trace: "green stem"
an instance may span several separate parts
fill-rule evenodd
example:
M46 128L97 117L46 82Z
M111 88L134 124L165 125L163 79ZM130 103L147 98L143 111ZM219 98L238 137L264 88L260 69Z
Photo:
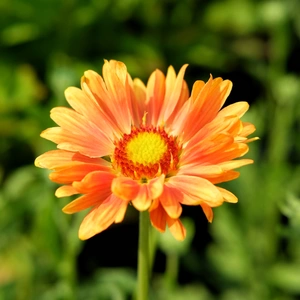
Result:
M172 253L168 253L166 257L166 262L165 281L166 285L169 290L171 290L176 286L178 274L179 262L179 258L177 254Z
M150 225L149 231L150 229L149 246L149 272L150 276L152 274L153 266L153 265L155 258L157 247L157 241L159 232L152 227Z
M137 300L148 300L149 280L149 230L150 226L149 217L149 211L145 211L140 213L139 222L139 231L138 254L138 274L137 281L138 279L137 286Z

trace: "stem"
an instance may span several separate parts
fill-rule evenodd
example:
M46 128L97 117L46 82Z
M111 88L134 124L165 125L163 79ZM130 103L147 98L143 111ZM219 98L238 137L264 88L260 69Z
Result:
M150 226L149 231L150 229L149 246L149 272L150 276L152 274L153 266L155 258L157 248L158 232L157 230L154 230L154 228Z
M148 300L149 280L149 230L150 226L149 219L149 211L145 211L140 213L139 222L139 231L138 254L138 274L137 281L138 279L137 286L137 300Z
M176 286L178 274L179 262L179 258L177 254L172 253L168 253L166 257L166 264L165 279L166 287L170 290L171 290Z

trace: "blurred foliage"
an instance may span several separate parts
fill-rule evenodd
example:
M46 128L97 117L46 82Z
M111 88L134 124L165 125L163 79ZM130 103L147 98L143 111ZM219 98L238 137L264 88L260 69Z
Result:
M59 105L66 105L63 92L70 85L77 86L84 71L91 68L100 73L104 58L124 60L133 77L137 76L145 80L156 67L165 70L170 63L177 69L185 63L190 63L186 78L190 87L196 79L208 79L209 73L233 80L234 89L227 103L245 100L252 104L245 118L257 125L256 135L262 139L251 145L249 156L255 158L255 164L244 168L239 179L224 185L236 194L241 201L235 205L226 204L215 210L214 222L208 225L200 210L196 212L187 210L190 238L185 244L177 245L166 234L156 238L153 254L153 283L151 293L152 299L290 300L300 297L300 121L300 66L298 55L300 48L300 2L296 0L226 0L222 1L172 0L86 0L49 1L1 0L0 5L0 193L0 298L5 300L106 299L131 299L135 281L136 243L124 242L122 229L133 223L135 229L126 232L126 239L136 239L137 215L129 212L124 223L84 243L77 238L77 230L84 214L64 215L60 210L69 199L57 200L54 196L55 185L48 180L46 171L33 168L33 159L45 151L53 149L54 145L38 137L42 130L52 125L49 115L50 108Z

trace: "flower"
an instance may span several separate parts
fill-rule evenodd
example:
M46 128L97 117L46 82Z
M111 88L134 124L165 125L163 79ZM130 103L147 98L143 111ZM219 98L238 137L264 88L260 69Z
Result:
M235 169L253 162L249 159L234 160L248 152L247 143L257 138L247 139L247 136L255 131L254 125L239 120L250 106L245 102L239 102L221 109L232 88L231 81L210 77L206 83L200 80L195 82L190 95L184 77L187 65L183 66L177 75L171 65L166 76L158 69L152 73L146 86L138 79L132 80L124 63L112 60L104 62L103 77L92 71L86 71L81 80L81 88L69 87L65 92L65 97L72 108L56 107L51 110L51 118L60 126L47 129L40 136L57 144L57 150L47 152L38 157L35 162L36 166L52 170L49 176L52 181L63 185L56 190L56 197L80 195L62 209L69 214L90 208L79 229L79 238L87 239L104 230L114 223L121 222L130 203L139 211L149 210L151 223L158 231L163 232L167 225L176 239L181 240L185 239L186 231L180 220L183 205L201 206L209 222L214 218L212 208L221 205L224 201L233 203L237 202L236 196L215 184L236 179L240 175Z

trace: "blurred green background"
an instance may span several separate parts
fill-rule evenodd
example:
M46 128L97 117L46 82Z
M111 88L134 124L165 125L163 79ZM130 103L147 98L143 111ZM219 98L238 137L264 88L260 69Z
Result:
M209 74L233 80L233 90L227 102L248 101L252 107L243 119L255 123L260 140L250 145L251 150L247 156L255 159L255 164L243 168L239 179L224 185L238 196L240 202L236 205L226 204L216 209L213 224L208 224L200 208L184 207L184 215L188 230L188 237L185 243L179 243L169 238L168 234L157 236L150 299L195 300L202 299L241 300L281 300L300 299L300 74L300 0L248 0L203 1L191 0L83 0L0 0L0 259L0 300L108 299L115 300L132 299L135 281L138 215L134 210L129 210L124 222L83 243L77 237L77 230L85 212L72 216L62 214L61 209L70 199L55 199L54 191L57 186L48 180L48 172L32 166L35 157L56 146L38 137L40 132L53 124L48 113L53 106L66 105L63 92L69 85L78 86L84 70L91 69L101 73L103 59L117 59L125 62L132 77L140 77L144 82L156 67L166 72L168 65L173 65L177 72L184 63L189 63L186 78L190 88L196 79L208 80Z

